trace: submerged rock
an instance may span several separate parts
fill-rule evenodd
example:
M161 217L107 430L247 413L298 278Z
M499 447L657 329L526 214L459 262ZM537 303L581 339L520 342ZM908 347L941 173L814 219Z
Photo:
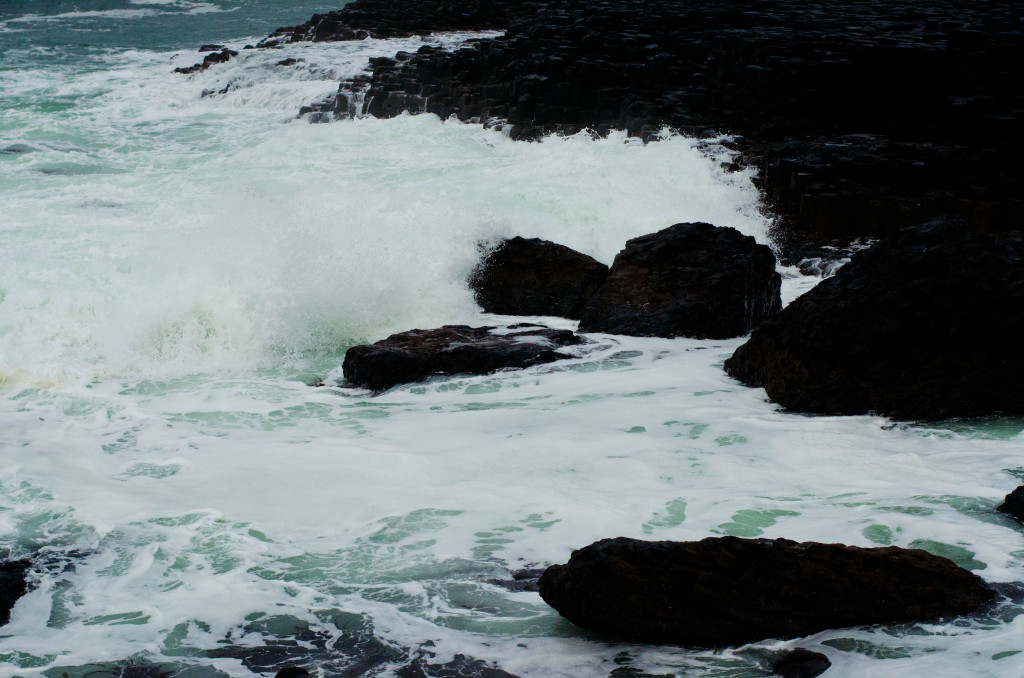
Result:
M905 230L856 255L834 275L799 298L753 333L724 365L729 375L750 386L765 388L770 399L792 410L829 414L860 414L872 412L902 418L918 419L1024 413L1024 356L1019 347L1024 331L1024 240L1018 235L981 234L969 231L959 219L945 218Z
M917 621L972 613L995 596L980 578L944 558L919 550L894 547L868 548L775 539L709 538L696 542L649 542L619 537L600 541L574 552L568 564L549 567L539 581L541 597L566 618L579 626L638 642L706 646L737 645L764 639L800 637L828 629L868 624Z
M1023 523L1024 523L1024 484L1014 490L1006 496L1004 502L996 508L999 511L1010 515Z
M347 350L343 365L343 375L353 384L379 391L404 383L419 381L435 375L486 374L505 368L521 368L573 357L556 349L583 343L583 339L568 330L557 330L535 325L518 325L510 327L511 332L499 333L492 327L447 326L430 330L414 330L393 335L371 345L356 346Z
M477 302L485 311L498 314L556 316L578 319L585 302L597 291L608 275L608 267L592 258L562 245L535 238L527 239L518 236L504 241L487 255L471 276L470 281Z
M0 563L0 627L10 622L10 614L13 607L19 598L27 592L28 588L27 575L32 563L27 559L20 560L7 560Z
M775 258L769 248L731 228L721 228L705 223L683 223L629 241L613 262L607 280L595 296L588 301L581 314L579 331L646 336L711 338L720 339L747 334L781 308L780 292L781 278L775 270Z

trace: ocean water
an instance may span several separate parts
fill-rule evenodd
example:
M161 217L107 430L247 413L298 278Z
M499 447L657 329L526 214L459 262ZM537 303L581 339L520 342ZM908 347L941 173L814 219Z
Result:
M361 72L370 57L437 43L454 48L472 35L293 46L273 51L244 51L234 61L188 77L170 71L200 60L195 48L211 41L237 48L334 6L277 0L0 0L0 557L37 556L42 568L0 632L0 676L141 675L146 665L180 676L251 676L278 660L318 668L326 675L387 676L414 657L436 665L466 656L526 677L765 676L767 659L784 648L807 647L830 656L829 677L1024 676L1024 606L1010 599L978 618L826 631L807 638L714 651L617 643L573 627L531 593L507 588L512 572L566 561L571 550L609 536L686 540L725 534L923 548L947 556L997 585L1024 581L1024 529L993 509L1024 477L1024 420L1004 418L916 424L871 417L810 417L785 412L725 375L720 365L743 340L642 339L593 334L572 360L518 372L440 379L375 394L341 385L340 364L347 347L415 327L514 322L479 311L465 283L484 243L510 235L550 238L609 262L627 239L685 220L732 226L768 244L767 225L748 173L725 173L723 148L672 135L645 146L620 134L513 143L496 131L425 115L312 124L295 118L299 108L335 92L339 78ZM783 268L786 302L816 282ZM552 326L574 328L570 320L540 319Z

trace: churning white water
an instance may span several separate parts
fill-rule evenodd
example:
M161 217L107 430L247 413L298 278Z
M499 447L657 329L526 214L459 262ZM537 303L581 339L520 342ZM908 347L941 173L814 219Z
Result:
M69 554L73 567L51 565L0 630L0 676L84 674L115 661L172 665L183 675L253 675L240 659L210 653L218 648L261 644L297 624L338 638L338 615L357 615L402 658L374 666L381 676L426 647L438 663L464 654L524 677L764 676L763 657L780 647L808 647L831 657L829 676L993 676L1016 678L1024 674L1024 608L1011 602L980 618L829 631L804 639L713 652L611 643L565 623L532 592L514 592L495 583L519 569L566 561L571 550L610 535L685 540L725 534L918 547L947 556L993 583L1024 581L1024 530L992 509L1023 477L1021 420L1001 418L915 426L873 417L811 417L785 413L725 375L720 365L743 340L640 339L595 334L574 360L521 371L410 384L379 395L338 385L345 348L414 327L513 322L479 312L465 283L483 244L511 234L552 239L609 263L627 239L683 221L709 221L769 241L749 174L723 172L726 151L675 135L645 146L620 134L512 142L499 132L426 115L313 124L294 118L300 106L325 98L372 57L420 47L419 38L242 51L238 59L188 77L170 71L200 60L192 47L83 50L79 60L57 47L22 42L1 56L0 112L0 555ZM159 16L163 4L191 13L248 8L148 1L87 18L109 27ZM0 21L0 32L16 34L75 13L56 9L52 16ZM784 297L791 300L812 282L785 270ZM296 663L331 665L330 651L300 656ZM452 47L467 35L427 39Z

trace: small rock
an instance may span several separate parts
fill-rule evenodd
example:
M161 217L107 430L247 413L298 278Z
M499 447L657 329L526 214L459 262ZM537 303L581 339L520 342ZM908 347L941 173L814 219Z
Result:
M371 345L356 346L347 350L343 365L343 375L352 384L378 391L403 383L420 381L434 375L486 374L505 368L521 368L573 357L557 349L583 343L583 339L568 330L556 330L539 326L519 326L515 332L493 333L494 327L445 326L434 330L414 330L393 335Z
M487 255L471 276L470 281L478 303L486 312L513 315L557 316L578 319L585 302L596 292L608 275L608 267L592 258L562 245L535 238L515 237L504 241Z
M1008 514L1020 521L1024 524L1024 484L1014 490L1006 496L1004 501L1001 505L997 507L998 511Z
M685 223L672 226L659 232L630 240L614 260L605 283L587 303L581 315L579 331L643 336L712 338L717 339L741 336L748 333L781 308L780 288L782 279L775 269L775 258L769 248L731 228L721 228L705 223Z

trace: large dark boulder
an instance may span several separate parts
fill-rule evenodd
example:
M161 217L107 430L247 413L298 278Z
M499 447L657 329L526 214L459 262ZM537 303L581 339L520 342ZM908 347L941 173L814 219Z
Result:
M11 610L17 601L28 589L27 575L31 565L31 561L26 559L20 560L9 560L0 562L0 626L7 624L10 619Z
M556 316L578 319L585 302L597 291L608 275L608 267L591 257L564 246L536 238L528 239L518 236L504 241L486 256L470 277L470 281L476 300L485 311L499 314Z
M705 223L682 223L629 241L613 262L604 286L588 301L581 314L579 331L645 336L711 338L718 339L746 335L781 308L780 291L781 278L775 269L775 258L769 248L731 228L721 228Z
M1014 490L1006 496L1004 502L997 507L998 511L1005 513L1024 523L1024 485Z
M788 408L811 413L844 414L876 413L913 419L1024 413L1024 354L1020 349L1024 328L1024 240L1018 235L979 234L970 231L957 219L941 219L899 233L854 256L849 264L795 301L759 329L725 363L726 372L747 385L765 388L770 399Z
M549 567L539 581L541 596L565 618L582 627L639 642L703 646L729 646L771 638L800 637L828 629L870 624L917 621L972 613L994 598L994 592L978 577L946 559L923 551L896 547L868 548L775 539L709 538L696 542L649 542L621 537L603 540L573 552L568 564Z
M505 368L522 368L574 357L557 349L582 343L583 339L567 330L556 330L534 325L517 325L504 332L492 332L493 327L446 326L430 330L414 330L393 335L371 345L354 346L347 351L343 364L343 375L352 384L380 391L402 383L419 381L435 375L486 374Z

